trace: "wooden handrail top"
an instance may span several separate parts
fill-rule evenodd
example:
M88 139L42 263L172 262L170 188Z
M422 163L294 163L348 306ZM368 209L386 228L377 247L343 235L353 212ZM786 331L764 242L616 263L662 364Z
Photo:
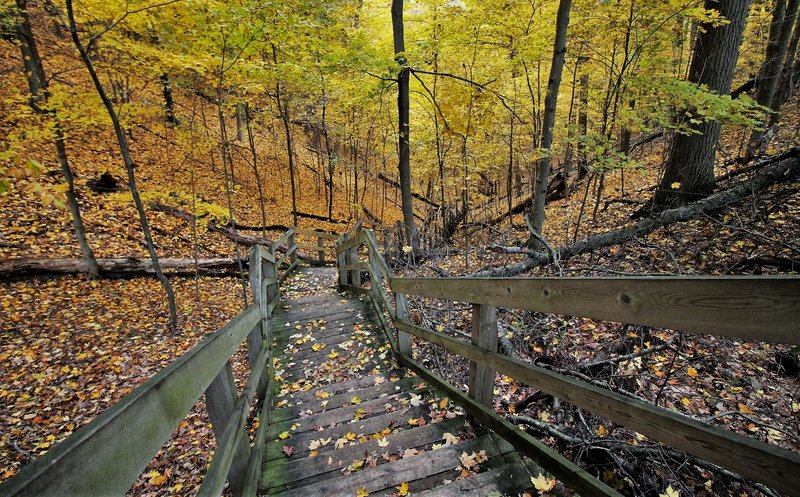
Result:
M800 276L697 276L693 277L596 277L574 278L391 278L391 287L394 292L420 296L527 310L680 330L685 331L796 345L800 344Z
M295 233L294 229L291 228L285 232L279 239L272 243L271 247L273 252L286 243Z

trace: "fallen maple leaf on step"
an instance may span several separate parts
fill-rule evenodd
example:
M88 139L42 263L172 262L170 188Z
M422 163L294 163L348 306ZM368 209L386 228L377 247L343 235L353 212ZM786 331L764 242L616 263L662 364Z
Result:
M362 486L357 489L356 497L368 497L369 493L364 486Z
M481 450L481 451L477 453L473 451L470 455L463 451L459 459L461 464L464 469L470 471L476 469L480 463L485 462L487 458L485 450Z
M398 486L396 487L398 491L398 495L401 497L407 496L409 492L409 486L407 482L403 482Z
M389 444L388 439L387 441L386 437L381 438L383 439L378 440L378 446L381 447L387 447Z
M284 454L288 457L292 457L291 456L293 452L293 446L283 446L282 450Z
M445 445L455 444L459 442L459 438L458 437L453 435L452 433L447 432L443 434L442 439L443 440L445 441Z
M289 432L287 431L280 433L279 436L278 435L279 439L284 440L290 437L291 436Z
M538 491L540 495L552 489L557 483L555 479L549 479L545 477L542 473L538 473L540 474L535 478L531 477L531 482L534 486L534 488Z

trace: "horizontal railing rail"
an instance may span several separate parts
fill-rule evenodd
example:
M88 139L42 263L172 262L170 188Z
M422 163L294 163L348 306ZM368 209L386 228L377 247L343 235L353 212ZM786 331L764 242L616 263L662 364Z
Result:
M310 254L317 253L316 263L323 265L330 261L335 261L335 248L334 243L339 237L339 235L323 231L299 228L294 228L295 233L302 238L302 242L296 244L297 249L305 251ZM314 242L310 243L306 240L311 240Z
M124 495L203 394L217 442L217 450L200 488L199 496L219 496L228 481L233 495L255 495L261 467L261 460L270 413L272 359L270 319L272 310L280 300L279 284L297 265L294 231L289 229L280 239L267 248L255 245L250 252L250 280L255 303L116 403L0 486L1 496ZM246 339L250 373L243 391L237 392L229 360ZM261 399L259 415L261 423L256 432L254 445L250 446L246 428L251 406L256 399ZM288 243L288 250L276 261L277 248ZM286 266L279 276L277 271L280 264Z
M341 287L370 295L374 306L390 315L397 335L391 342L398 359L460 402L474 417L495 430L575 490L589 494L619 495L609 488L522 432L492 410L495 373L499 372L650 437L717 464L766 485L793 494L800 486L800 457L795 452L701 422L693 418L498 353L496 307L502 307L675 329L689 332L796 345L800 344L800 278L793 276L559 278L393 278L370 232L357 227L337 240L338 266ZM407 295L471 303L473 307L471 344L409 322ZM470 360L469 396L415 362L411 354L411 336L433 343ZM369 290L362 287L361 272L366 271L372 284ZM383 290L384 281L394 294L394 309ZM367 263L359 260L361 245L366 247ZM394 332L384 323L388 337Z

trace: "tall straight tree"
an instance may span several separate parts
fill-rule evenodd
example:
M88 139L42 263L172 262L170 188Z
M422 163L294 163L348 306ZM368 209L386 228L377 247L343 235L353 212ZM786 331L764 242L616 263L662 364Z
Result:
M395 58L400 67L397 80L398 84L399 154L398 170L401 189L401 201L404 224L406 229L408 242L416 251L417 245L417 237L413 209L411 188L409 123L410 105L409 87L410 83L410 74L405 54L403 7L403 0L392 0L391 12Z
M546 154L538 162L530 216L532 235L529 245L534 246L539 244L535 240L535 235L541 235L545 214L545 204L549 177L551 166L551 151L558 95L565 61L567 36L571 6L571 0L560 0L556 22L556 29L551 66L544 109L540 147Z
M143 203L137 188L134 170L135 166L119 116L98 75L89 52L91 41L96 41L97 37L92 37L88 47L81 41L74 13L72 0L66 0L68 26L72 40L79 53L100 98L112 122L120 151L126 168L130 190L138 212L146 246L157 278L164 287L167 297L169 308L169 320L170 328L175 328L177 324L177 313L174 293L169 281L163 273L151 234Z
M713 120L703 120L698 123L691 124L691 134L676 134L671 145L665 169L654 198L654 207L658 209L679 206L706 196L713 192L715 187L714 167L715 157L715 147L720 135L720 122ZM728 22L723 24L704 26L697 38L688 76L690 82L706 86L708 90L724 96L729 93L748 12L749 0L706 0L704 8L717 10ZM691 113L689 109L680 119L689 120Z
M85 236L85 230L78 202L75 194L73 173L70 166L65 143L65 137L58 116L55 111L46 109L49 97L48 82L39 52L28 14L27 0L16 0L17 12L16 33L22 56L26 77L31 95L30 103L33 109L40 114L49 114L54 119L53 136L58 161L67 186L65 194L70 211L77 240L87 265L87 271L91 277L99 277L99 268L92 249Z
M798 8L798 0L790 0L787 5L787 0L777 0L773 12L773 17L770 27L769 39L764 62L759 75L759 83L756 94L756 103L775 111L779 110L779 106L774 105L780 100L777 94L786 56L790 42L791 35ZM747 149L747 156L752 157L767 145L765 129L755 129L752 134Z

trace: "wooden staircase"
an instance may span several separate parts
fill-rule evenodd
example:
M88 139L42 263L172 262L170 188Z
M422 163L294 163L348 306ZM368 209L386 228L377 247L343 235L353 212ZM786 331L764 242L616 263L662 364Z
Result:
M274 327L276 388L258 492L263 495L294 496L375 495L400 494L404 484L413 495L516 495L532 488L531 479L542 471L530 461L519 456L512 446L492 432L472 425L459 407L425 381L396 364L375 310L368 299L335 292L337 272L331 268L300 269L287 283L301 291L289 296L276 310Z
M317 244L303 245L319 251L319 262L324 262L329 233L287 231L269 247L254 246L249 253L250 284L255 303L51 450L0 485L0 496L124 495L191 408L203 397L218 443L197 495L201 497L219 497L227 486L231 495L357 496L374 495L517 495L532 488L531 478L550 473L560 482L552 492L620 497L620 493L494 411L495 375L503 374L646 437L649 444L663 443L789 495L800 495L800 454L654 405L635 395L624 395L578 377L505 356L497 351L497 307L518 309L665 328L746 340L800 345L800 276L552 278L412 278L392 276L373 232L357 226L334 241L336 268L298 268L296 235L317 237ZM472 308L471 339L422 326L409 313L408 296L470 303ZM423 366L415 355L414 341L434 344L470 361L467 393ZM243 389L235 384L229 359L246 343L250 372Z

